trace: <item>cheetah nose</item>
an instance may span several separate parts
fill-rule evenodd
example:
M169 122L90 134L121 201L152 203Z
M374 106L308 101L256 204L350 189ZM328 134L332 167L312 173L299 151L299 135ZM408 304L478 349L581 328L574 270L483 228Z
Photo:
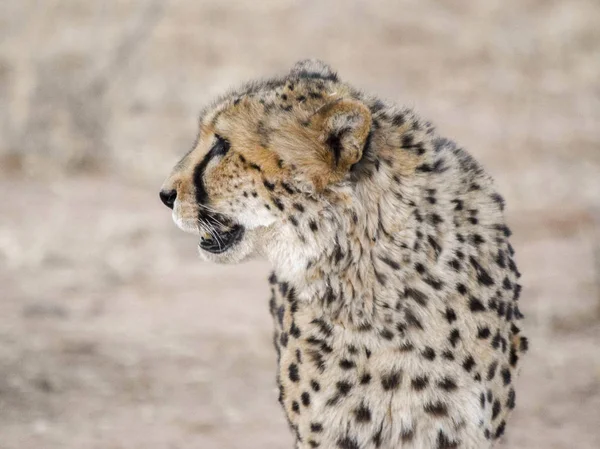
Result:
M173 209L174 203L176 199L177 195L177 191L175 190L161 190L159 194L161 200L165 205L171 209Z

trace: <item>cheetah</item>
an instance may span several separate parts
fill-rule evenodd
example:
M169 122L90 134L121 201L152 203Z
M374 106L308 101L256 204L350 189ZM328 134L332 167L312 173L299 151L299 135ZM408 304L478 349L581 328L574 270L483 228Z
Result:
M470 155L452 141L438 135L433 126L412 111L368 95L341 81L329 66L315 59L298 62L286 76L250 83L219 98L202 112L196 141L165 182L159 195L180 229L198 235L200 258L217 263L238 263L255 256L263 256L272 263L270 311L274 322L274 343L277 354L279 399L295 438L295 448L381 449L410 448L418 449L489 448L505 433L507 417L516 405L514 383L519 362L529 343L518 325L523 316L518 305L521 288L509 231L503 216L504 200L496 191L490 177Z

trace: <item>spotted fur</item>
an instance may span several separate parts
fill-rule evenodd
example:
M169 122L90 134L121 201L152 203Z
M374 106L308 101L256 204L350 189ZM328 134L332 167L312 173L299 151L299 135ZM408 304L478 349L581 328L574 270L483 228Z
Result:
M467 152L436 133L432 126L411 111L363 94L345 83L326 65L315 60L298 63L287 76L247 85L217 100L201 116L199 137L193 149L176 167L163 188L177 193L173 218L185 231L200 232L210 226L210 217L222 217L245 228L244 236L234 247L219 255L200 251L203 258L218 262L237 262L260 253L272 262L270 309L275 327L274 343L278 358L279 399L296 438L296 448L382 449L401 448L488 448L505 433L507 417L515 406L514 378L527 342L520 329L518 271L503 214L504 202L487 174Z

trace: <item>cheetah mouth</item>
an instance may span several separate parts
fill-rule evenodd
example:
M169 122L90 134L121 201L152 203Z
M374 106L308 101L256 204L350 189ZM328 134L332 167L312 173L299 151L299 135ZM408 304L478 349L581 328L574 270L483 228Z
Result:
M214 254L220 254L226 252L238 243L242 239L245 230L244 226L233 223L229 220L221 216L217 217L202 217L206 219L200 220L208 225L203 226L204 232L200 237L199 247L205 251Z

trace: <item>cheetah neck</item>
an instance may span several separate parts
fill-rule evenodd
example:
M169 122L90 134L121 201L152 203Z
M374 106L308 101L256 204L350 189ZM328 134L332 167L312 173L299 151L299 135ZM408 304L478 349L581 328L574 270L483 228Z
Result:
M345 326L370 326L384 315L386 309L402 307L398 303L398 282L415 275L413 256L420 226L416 212L423 202L423 192L422 179L402 175L413 166L410 155L384 149L374 155L388 162L374 164L364 169L363 179L357 183L349 183L329 193L328 201L333 207L319 213L318 230L301 236L304 241L299 241L297 234L289 235L282 233L274 238L282 241L271 257L277 278L290 283L301 302L314 309L316 314L323 315ZM290 248L289 241L298 241L297 247ZM388 274L391 268L395 280Z

